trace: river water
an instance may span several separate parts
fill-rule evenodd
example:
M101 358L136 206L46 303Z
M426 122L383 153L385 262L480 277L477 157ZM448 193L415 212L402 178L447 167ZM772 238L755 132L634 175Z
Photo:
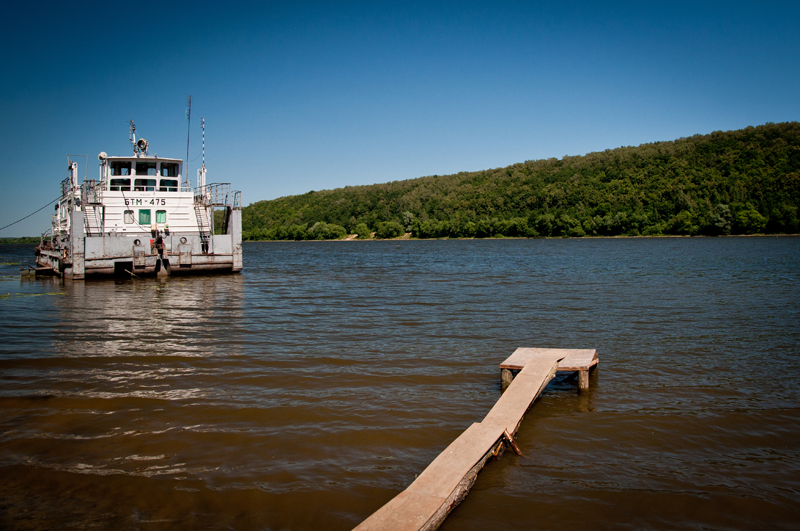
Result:
M31 262L31 246L0 246L0 529L350 529L395 496L471 423L480 421L500 395L499 364L518 347L597 348L601 361L588 393L576 394L576 382L559 375L527 414L516 439L524 455L509 454L487 464L465 502L452 513L441 529L795 529L800 515L800 237L712 238L245 243L245 272L236 275L121 281L68 282L20 279L17 262Z

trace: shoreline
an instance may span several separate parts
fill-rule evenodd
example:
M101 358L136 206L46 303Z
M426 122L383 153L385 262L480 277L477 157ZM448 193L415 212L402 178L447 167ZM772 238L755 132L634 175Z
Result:
M453 238L449 237L433 238L414 238L407 233L401 237L385 239L372 238L359 239L357 235L352 234L340 239L326 240L243 240L242 243L261 242L285 242L289 243L302 242L343 242L358 241L362 242L373 241L430 241L453 240L532 240L559 239L581 240L590 239L645 239L668 238L723 238L746 237L750 238L777 237L799 237L800 233L754 234L742 234L713 236L701 235L639 235L633 236L621 235L609 236L597 235L576 237L564 236L511 237L465 238ZM36 243L24 242L5 242L0 238L0 245L36 245Z
M542 240L557 239L562 240L566 239L573 240L598 239L646 239L669 238L716 238L755 237L759 238L766 237L799 237L800 233L758 234L745 234L710 236L704 235L641 235L631 236L621 235L609 236L597 235L576 237L564 236L513 237L461 238L442 237L438 238L414 238L407 232L404 236L386 239L372 238L359 239L356 235L348 235L344 238L329 240L243 240L242 243L279 242L293 243L302 242L335 242L356 241L360 242L379 241L433 241L456 240Z

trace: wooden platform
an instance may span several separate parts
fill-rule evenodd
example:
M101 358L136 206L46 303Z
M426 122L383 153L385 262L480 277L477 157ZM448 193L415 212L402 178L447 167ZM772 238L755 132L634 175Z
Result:
M21 266L20 271L21 277L33 277L42 275L51 276L58 276L61 274L52 267L36 266Z
M447 516L466 496L481 469L490 457L500 455L509 444L516 448L513 439L525 413L557 371L568 370L587 371L598 364L596 350L577 350L520 348L501 364L501 371L507 371L509 380L500 398L481 423L473 424L445 449L417 478L412 484L354 529L361 531L378 530L417 531L437 529ZM519 370L515 378L512 370Z
M560 356L558 367L558 372L578 372L578 392L589 389L589 373L596 368L599 361L596 349L562 349L540 348L518 348L510 357L500 364L502 388L506 389L513 379L513 370L522 370L530 360L542 355L553 355Z

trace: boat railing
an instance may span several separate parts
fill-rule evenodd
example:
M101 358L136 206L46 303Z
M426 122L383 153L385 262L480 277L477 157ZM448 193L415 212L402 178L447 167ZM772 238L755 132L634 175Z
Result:
M55 229L58 228L62 228L66 226L67 222L67 221L66 217L62 217L58 215L52 215L51 218L51 227Z
M103 198L103 188L104 182L92 179L84 181L81 186L81 199L84 204L102 204Z
M231 191L231 183L212 183L199 188L195 188L194 193L195 202L208 206L222 207L241 208L241 191Z
M61 183L62 194L62 198L66 197L70 192L72 189L72 181L71 177L66 177Z
M41 235L40 240L39 249L45 249L49 250L51 248L52 234L52 229L48 229Z

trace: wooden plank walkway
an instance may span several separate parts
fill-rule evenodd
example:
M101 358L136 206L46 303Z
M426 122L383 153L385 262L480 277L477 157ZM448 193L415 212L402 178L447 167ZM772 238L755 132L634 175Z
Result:
M412 484L354 529L361 531L388 530L408 531L429 530L438 528L447 516L466 496L481 469L490 457L500 455L509 444L516 448L513 439L525 413L558 370L588 371L597 365L597 354L594 350L547 349L520 348L501 364L504 392L482 422L473 424L445 449L417 478ZM515 378L512 370L519 370Z

